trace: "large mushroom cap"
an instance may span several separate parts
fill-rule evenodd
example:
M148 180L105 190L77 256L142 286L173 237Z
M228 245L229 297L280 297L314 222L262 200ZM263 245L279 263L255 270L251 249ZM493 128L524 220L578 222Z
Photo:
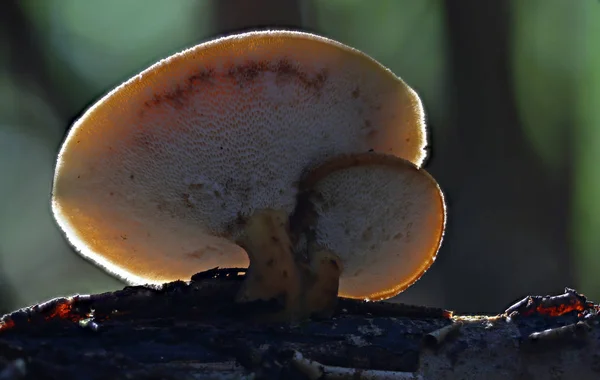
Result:
M70 241L81 254L131 283L164 281L186 278L197 271L217 266L241 267L249 264L245 252L233 242L240 223L257 209L270 208L292 212L296 201L296 183L304 169L334 155L372 150L397 155L420 165L425 157L425 129L421 104L416 94L402 81L374 60L356 50L331 40L305 33L276 31L248 33L220 39L196 46L159 62L110 92L87 111L73 126L60 150L55 175L52 206L56 219Z
M314 243L339 256L342 268L339 287L339 294L344 297L377 300L393 297L418 280L433 263L442 240L446 218L444 197L437 183L428 173L409 162L394 156L368 153L334 158L315 169L307 178L305 184L311 193L310 200L314 214Z

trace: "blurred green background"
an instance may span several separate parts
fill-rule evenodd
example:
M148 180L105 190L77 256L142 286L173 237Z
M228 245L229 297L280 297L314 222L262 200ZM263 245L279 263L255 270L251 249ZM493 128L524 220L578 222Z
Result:
M449 227L438 260L420 281L395 299L404 302L441 306L464 312L499 312L513 301L528 294L560 293L564 286L574 287L597 301L600 297L600 233L600 2L596 0L459 0L197 0L6 0L0 3L0 313L62 295L107 291L124 285L74 254L56 226L50 212L49 199L55 156L70 123L106 92L159 59L213 37L239 31L273 26L313 31L358 48L389 67L411 85L423 98L431 131L431 156L425 167L435 176L448 196Z

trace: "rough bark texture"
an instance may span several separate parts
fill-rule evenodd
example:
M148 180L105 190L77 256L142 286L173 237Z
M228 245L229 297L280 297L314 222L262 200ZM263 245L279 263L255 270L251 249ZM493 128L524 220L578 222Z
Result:
M189 283L177 282L158 287L130 287L111 293L57 299L3 316L0 327L0 379L226 379L230 378L279 379L357 378L374 379L594 379L600 377L600 331L598 327L598 307L572 291L557 299L532 298L503 314L496 316L454 316L446 310L387 303L367 303L339 298L338 309L333 319L307 322L294 326L259 323L262 315L278 308L277 303L234 304L233 300L244 274L235 270L215 270L196 275ZM557 318L543 313L564 313Z

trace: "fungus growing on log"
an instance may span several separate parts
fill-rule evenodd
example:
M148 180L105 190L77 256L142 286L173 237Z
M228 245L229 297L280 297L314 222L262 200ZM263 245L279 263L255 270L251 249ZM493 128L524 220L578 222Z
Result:
M417 281L433 263L442 240L446 221L445 203L443 195L437 183L425 170L417 168L412 162L393 156L373 153L365 153L335 157L310 172L303 184L307 193L304 206L313 214L305 225L305 237L300 243L310 256L313 249L326 250L335 256L341 271L339 290L341 296L360 299L381 300L395 296Z
M397 156L420 167L426 155L426 135L422 105L415 92L385 67L363 53L335 41L307 33L280 31L242 33L204 43L158 62L108 93L83 114L70 130L58 156L52 194L52 212L69 241L81 255L131 284L158 283L189 278L194 273L216 267L249 267L246 282L237 300L248 301L284 296L288 309L299 308L299 299L310 300L304 289L321 283L315 273L330 272L315 257L329 257L334 253L324 249L309 262L293 251L288 218L297 209L298 184L304 172L333 157L371 151ZM307 276L315 278L307 285Z

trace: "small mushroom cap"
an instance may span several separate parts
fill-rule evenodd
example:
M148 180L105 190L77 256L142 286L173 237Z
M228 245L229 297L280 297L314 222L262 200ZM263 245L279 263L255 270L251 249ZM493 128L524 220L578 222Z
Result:
M397 155L420 165L425 157L426 136L421 103L414 91L387 69L360 52L334 41L306 33L274 31L246 33L205 43L162 60L113 90L94 105L73 125L59 153L54 181L52 204L55 217L69 240L82 255L131 283L160 282L186 278L198 271L215 267L244 267L248 265L247 254L234 242L246 218L256 210L269 208L292 212L296 202L296 184L303 170L335 155L373 150Z
M340 296L363 299L378 300L393 297L418 280L433 263L442 240L446 218L444 197L436 181L426 172L408 161L393 156L368 153L335 158L316 169L309 175L305 184L311 191L310 201L316 216L314 220L314 243L338 255L342 268L339 290Z

